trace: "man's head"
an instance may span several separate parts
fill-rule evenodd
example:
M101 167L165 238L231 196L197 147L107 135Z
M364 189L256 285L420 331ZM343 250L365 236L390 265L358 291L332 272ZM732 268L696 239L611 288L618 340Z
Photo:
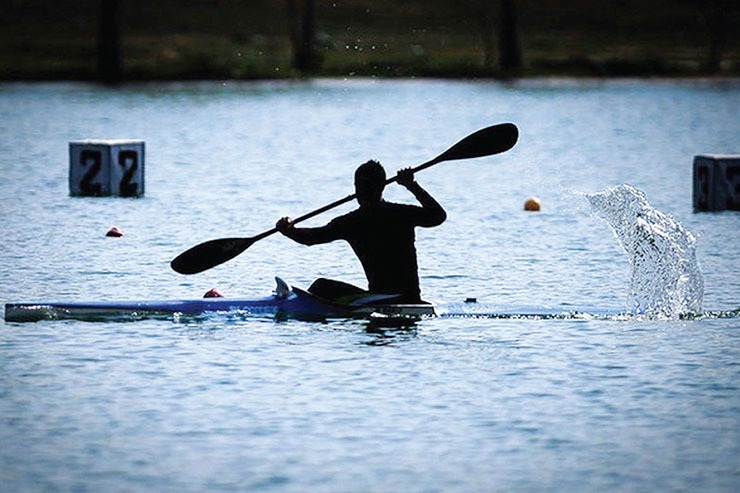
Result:
M385 170L379 162L371 160L358 167L355 173L355 189L358 203L362 206L372 205L380 202L382 198L382 193L385 186L386 176Z

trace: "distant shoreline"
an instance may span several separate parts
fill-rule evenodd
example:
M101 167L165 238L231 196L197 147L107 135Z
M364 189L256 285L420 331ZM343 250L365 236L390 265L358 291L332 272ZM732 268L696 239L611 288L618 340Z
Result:
M55 78L39 79L0 79L0 86L7 85L79 84L114 88L123 87L154 85L176 85L219 84L226 86L230 84L247 86L252 85L295 84L326 81L360 82L365 81L393 83L392 82L416 81L462 83L523 84L531 83L536 86L549 83L557 86L570 84L577 86L592 84L665 82L676 83L740 84L740 75L723 75L711 76L697 75L675 76L586 76L548 75L504 78L480 77L381 77L356 75L348 76L331 76L325 75L289 78L255 78L249 79L215 78L145 79L134 79L106 82L94 79Z
M247 76L239 76L227 71L187 71L165 74L137 72L130 73L125 70L121 77L114 82L120 83L139 82L215 81L225 80L242 81L269 81L313 79L355 78L392 79L431 79L504 81L511 80L552 78L583 79L618 79L627 78L650 79L732 79L740 77L740 66L720 71L710 71L697 68L683 68L671 67L648 69L641 63L622 62L617 64L572 64L565 68L531 68L507 72L495 70L446 70L442 69L428 70L385 70L376 72L361 68L340 71L334 70L321 70L305 74L291 73L276 75L275 73L251 74ZM90 71L41 71L31 73L0 73L0 82L51 82L56 81L101 82L96 74Z

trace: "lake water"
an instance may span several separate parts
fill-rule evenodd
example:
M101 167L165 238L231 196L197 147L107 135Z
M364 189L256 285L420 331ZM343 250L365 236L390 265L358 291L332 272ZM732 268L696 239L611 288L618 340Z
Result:
M520 142L501 156L439 164L416 177L449 212L446 224L417 233L422 293L430 301L455 302L468 298L509 307L539 305L617 308L629 306L630 262L607 223L591 213L586 195L625 183L643 191L653 208L670 215L696 237L696 255L704 280L703 316L545 319L438 318L422 320L409 329L379 329L365 321L306 322L231 315L122 322L47 321L25 324L2 322L0 344L0 489L4 491L255 491L259 492L684 491L730 492L740 489L740 214L692 212L692 162L695 154L740 152L740 81L539 80L509 83L428 81L324 80L306 82L139 84L114 89L82 84L0 84L1 301L166 299L197 298L214 286L228 296L267 296L277 275L303 288L319 275L365 285L359 265L344 243L305 248L273 235L222 267L184 277L168 269L171 258L207 238L257 235L284 215L298 216L352 192L352 170L367 159L379 159L390 172L427 161L476 129L509 120L520 126ZM70 197L67 180L70 140L139 138L146 141L146 196L138 199ZM394 184L385 193L390 200L411 202L410 194ZM535 195L543 202L541 213L523 212L525 198ZM347 206L309 221L315 225L351 208ZM112 225L127 233L121 239L104 237Z

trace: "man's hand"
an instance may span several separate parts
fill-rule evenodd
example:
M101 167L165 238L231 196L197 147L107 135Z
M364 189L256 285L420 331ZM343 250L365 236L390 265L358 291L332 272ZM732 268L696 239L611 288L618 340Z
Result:
M403 168L397 172L396 179L397 183L407 188L411 187L415 183L414 176L412 168Z
M285 234L292 228L293 228L293 224L292 220L288 217L283 217L278 220L275 227L280 233Z

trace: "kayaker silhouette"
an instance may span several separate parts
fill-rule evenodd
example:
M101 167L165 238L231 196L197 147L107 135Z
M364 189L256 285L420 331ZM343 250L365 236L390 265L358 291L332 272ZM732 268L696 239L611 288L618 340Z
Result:
M397 182L413 194L421 206L388 202L382 198L386 180L385 170L379 162L371 160L358 167L354 176L356 196L360 208L332 220L324 226L312 228L299 228L294 226L289 217L282 217L275 226L282 234L301 244L308 245L322 244L338 240L347 241L362 264L367 279L369 293L399 295L392 300L397 303L421 303L415 237L415 227L431 227L440 225L446 218L446 213L439 203L415 181L412 168L404 168L397 173ZM309 287L309 292L326 299L335 299L341 296L368 293L362 289L342 282L319 278Z

